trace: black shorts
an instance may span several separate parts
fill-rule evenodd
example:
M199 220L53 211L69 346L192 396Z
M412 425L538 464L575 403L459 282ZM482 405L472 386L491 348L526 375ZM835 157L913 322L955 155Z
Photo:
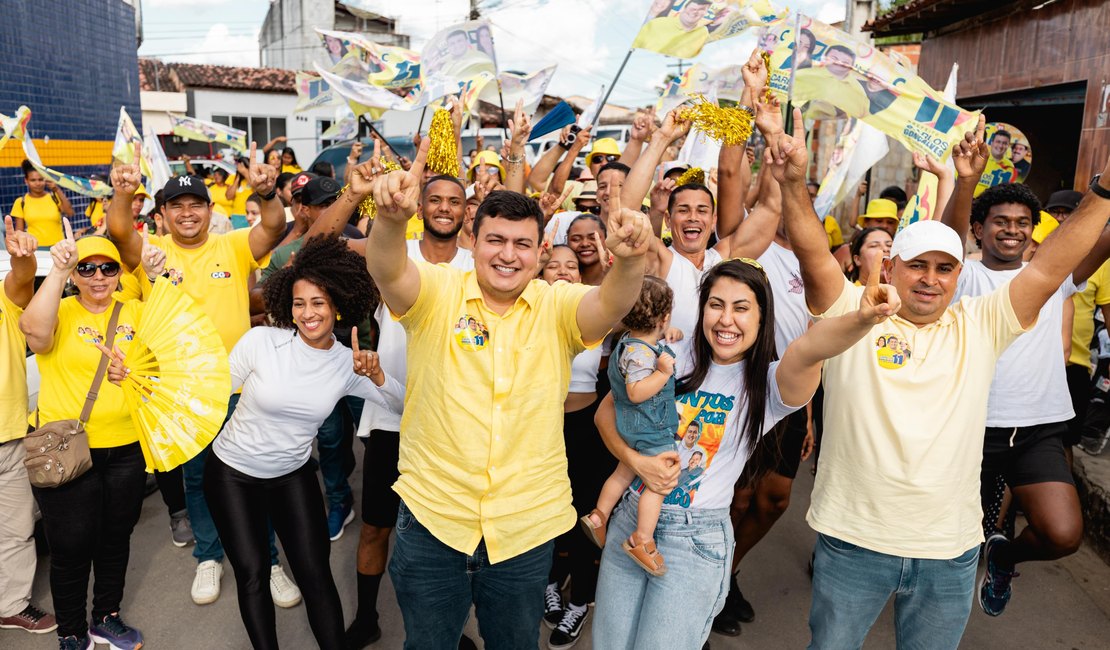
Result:
M1092 378L1089 369L1082 365L1068 363L1066 367L1066 376L1073 409L1075 416L1067 422L1067 430L1064 437L1064 445L1068 447L1078 445L1083 431L1091 393Z
M1007 428L986 427L982 472L983 476L1001 475L1011 488L1031 484L1049 482L1060 482L1074 485L1074 480L1064 452L1063 440L1067 432L1067 422L1058 422L1027 427Z
M363 476L361 497L362 509L362 520L365 524L380 528L394 528L397 519L400 497L393 487L399 477L398 463L399 457L399 432L371 430L369 437L363 439L364 445Z
M769 469L780 475L791 479L795 478L800 465L803 444L808 431L808 417L807 408L803 407L790 415L777 427L762 437L756 449L760 467Z

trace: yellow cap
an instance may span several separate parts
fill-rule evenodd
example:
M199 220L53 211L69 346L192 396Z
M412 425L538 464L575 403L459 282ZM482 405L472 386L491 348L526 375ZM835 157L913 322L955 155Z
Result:
M870 201L867 206L866 213L859 216L857 222L860 227L863 227L864 219L888 219L897 221L899 220L897 204L893 200L879 198Z
M1055 218L1045 211L1041 211L1038 225L1033 228L1032 237L1037 244L1041 244L1060 224Z
M594 157L598 155L622 155L619 146L616 140L612 138L602 138L594 142L590 152L586 158L586 165L592 165L594 161Z
M143 184L140 183L133 196L136 197L144 197L153 200L154 198L145 188Z
M467 177L469 182L474 182L476 170L483 161L489 166L496 168L499 172L501 181L505 181L505 171L501 163L500 157L496 152L485 150L478 153L471 162Z
M76 241L78 261L95 256L101 256L106 257L115 262L122 264L119 252L117 248L111 241L104 237L98 236L86 236Z

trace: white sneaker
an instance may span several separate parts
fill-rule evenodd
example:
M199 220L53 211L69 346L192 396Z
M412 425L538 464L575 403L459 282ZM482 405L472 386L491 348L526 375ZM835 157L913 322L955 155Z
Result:
M270 588L272 599L275 605L284 608L290 608L300 604L302 597L300 590L289 578L285 573L281 564L271 566Z
M202 605L213 603L220 597L220 583L223 572L222 562L210 560L198 564L191 590L191 597L195 604Z

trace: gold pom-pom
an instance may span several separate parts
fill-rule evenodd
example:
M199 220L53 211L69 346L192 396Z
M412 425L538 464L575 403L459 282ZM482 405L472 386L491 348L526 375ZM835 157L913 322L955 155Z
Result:
M764 69L768 72L768 82L770 78L771 62L771 53L765 50L760 53L764 65ZM764 91L764 102L770 103L772 94L769 83L768 84Z
M460 173L456 138L449 111L442 108L435 111L429 129L430 146L428 152L426 162L427 167L435 173L458 177Z
M358 210L360 217L374 219L376 215L376 204L372 195L369 194L359 203ZM383 174L403 168L395 161L381 156L381 169ZM342 196L349 188L349 184L345 184L340 191L338 196Z
M733 108L724 108L700 95L696 95L694 104L683 109L680 114L680 118L689 120L699 129L710 137L726 146L732 146L744 144L749 138L752 132L753 116L744 110Z
M705 185L706 178L705 171L698 167L691 167L682 174L676 181L676 187L691 183Z

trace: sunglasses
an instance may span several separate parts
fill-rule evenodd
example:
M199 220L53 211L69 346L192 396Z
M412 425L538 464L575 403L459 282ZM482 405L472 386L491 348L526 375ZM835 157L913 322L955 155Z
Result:
M601 205L591 206L582 208L582 212L586 212L595 215L600 215L601 211Z
M76 271L79 276L85 278L89 278L93 277L98 269L106 277L115 277L120 271L120 264L113 261L98 264L87 262L79 262L76 266Z
M593 161L596 162L600 160L606 163L616 162L620 160L620 155L611 154L609 155L598 155L593 157Z

